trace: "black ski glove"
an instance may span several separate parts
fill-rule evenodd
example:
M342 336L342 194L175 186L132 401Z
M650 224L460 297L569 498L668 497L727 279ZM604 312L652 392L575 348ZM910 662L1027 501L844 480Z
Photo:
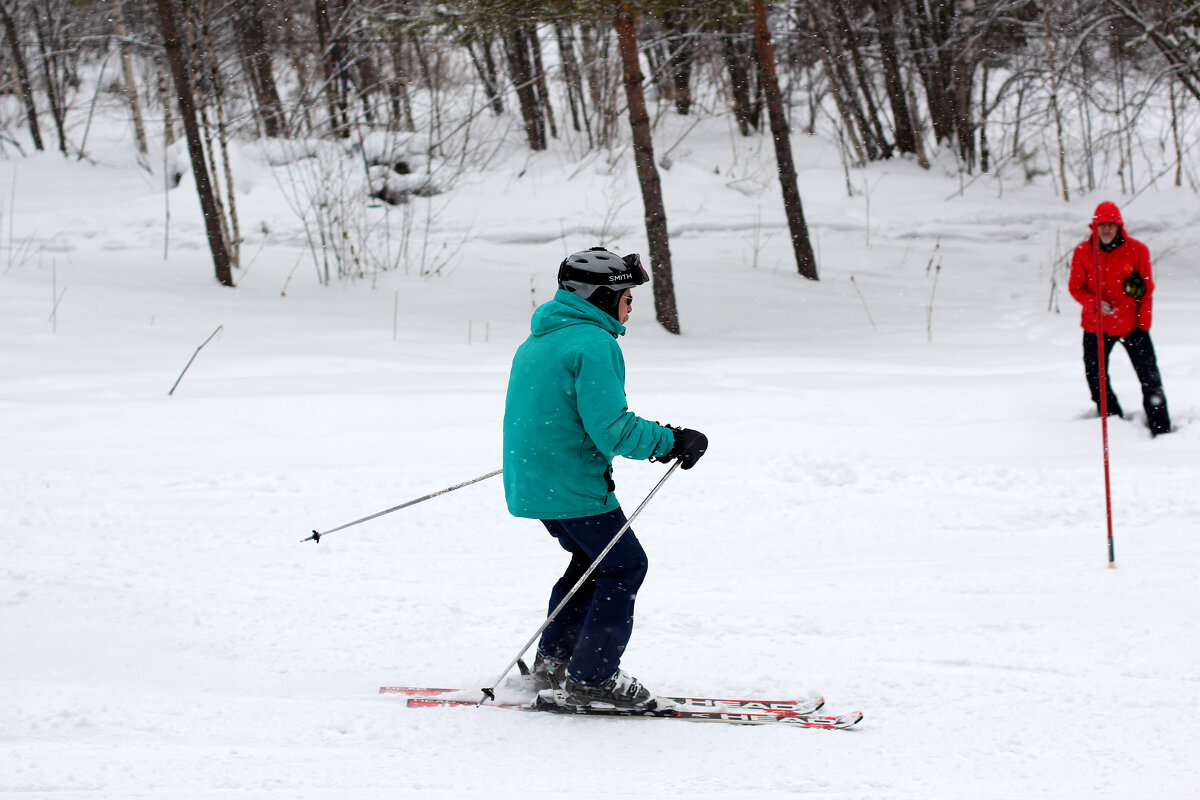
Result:
M668 462L677 458L683 470L689 470L705 453L708 445L707 437L701 432L685 428L670 426L674 433L674 444L671 450L663 456L652 459L662 462Z

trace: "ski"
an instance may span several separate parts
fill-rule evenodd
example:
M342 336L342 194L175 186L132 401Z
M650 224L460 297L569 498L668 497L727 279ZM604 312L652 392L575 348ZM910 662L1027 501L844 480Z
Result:
M695 707L691 710L716 709L724 711L743 711L759 714L812 714L824 705L825 699L819 696L810 698L769 700L676 696L666 698L678 704ZM476 705L480 698L469 698L473 693L468 690L426 687L406 687L384 686L379 689L380 694L399 694L413 697L442 698L442 705ZM521 702L495 703L487 700L484 705L495 705L518 706ZM451 698L444 695L457 695Z
M511 710L559 714L565 716L587 716L650 719L673 719L682 721L750 725L778 724L809 728L834 729L848 729L862 720L863 714L858 712L836 715L820 715L813 713L823 705L823 697L800 700L759 700L688 697L671 697L678 707L655 712L595 708L579 709L560 706L540 697L532 701L483 701L466 698L464 690L415 687L381 687L380 693L406 695L408 708L464 707L481 705Z
M407 705L412 708L457 707L481 706L530 712L550 713L566 716L603 717L629 719L668 719L691 722L704 722L749 725L780 724L806 728L845 729L857 724L864 717L860 711L836 716L801 713L783 710L743 710L724 708L720 706L699 707L683 705L660 711L637 711L621 709L600 709L596 708L578 709L560 706L550 702L516 703L486 701L481 704L474 701L419 696L408 698Z

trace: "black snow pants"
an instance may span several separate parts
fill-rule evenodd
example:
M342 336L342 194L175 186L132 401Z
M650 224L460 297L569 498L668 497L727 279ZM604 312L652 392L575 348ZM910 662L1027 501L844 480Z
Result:
M1108 376L1108 366L1114 345L1119 340L1125 348L1142 388L1143 404L1149 428L1154 435L1169 432L1171 428L1167 404L1152 342L1148 332L1136 329L1124 337L1104 336L1107 391L1107 409L1109 414L1124 416ZM1085 372L1092 399L1099 412L1100 404L1100 385L1097 334L1085 331L1083 335L1083 353Z

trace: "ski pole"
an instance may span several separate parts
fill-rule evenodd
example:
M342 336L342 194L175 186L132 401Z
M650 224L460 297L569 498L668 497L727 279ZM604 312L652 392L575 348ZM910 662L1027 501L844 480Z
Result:
M497 470L444 489L439 490L401 504L323 532L313 531L311 536L304 538L302 542L311 540L319 543L320 539L328 534L348 528L393 512L422 502L501 474L502 470Z
M1096 281L1097 285L1096 298L1097 338L1101 427L1102 431L1103 461L1105 489L1105 505L1107 525L1108 568L1116 568L1113 530L1107 417L1108 413L1107 395L1108 391L1106 355L1106 345L1103 320L1103 267L1101 261L1098 228L1093 240L1093 256L1096 269Z
M484 695L478 703L482 703L486 699L495 700L494 690L520 660L525 653L557 616L588 579L607 555L629 528L640 513L680 465L681 461L677 460L653 488L642 502L629 517L627 521L595 559L573 587L553 610L491 685L482 689Z

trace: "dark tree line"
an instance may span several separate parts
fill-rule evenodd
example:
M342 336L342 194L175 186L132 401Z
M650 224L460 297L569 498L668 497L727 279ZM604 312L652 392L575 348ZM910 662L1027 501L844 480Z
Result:
M348 136L355 123L409 130L414 126L411 92L445 83L455 52L467 58L495 113L520 113L531 149L543 149L565 124L598 146L608 142L622 104L612 78L620 69L614 21L618 16L616 0L457 1L396 0L172 0L200 107L211 107L221 91L237 104L228 121L232 134L270 136L323 135ZM1115 77L1118 69L1140 70L1200 100L1200 8L1186 0L793 0L766 4L783 82L829 98L856 158L860 162L914 153L931 144L952 148L972 168L980 160L982 122L998 101L1057 70L1062 83ZM81 58L103 58L116 45L166 75L164 41L154 0L0 0L4 40L0 90L21 97L32 147L43 150L47 123L63 153L71 149L64 128ZM745 136L761 128L765 109L750 0L631 0L622 6L635 23L648 84L681 114L691 114L698 82L722 75L721 93ZM158 93L154 70L142 69L144 84L125 91L151 97ZM565 119L558 119L549 84L565 86ZM1005 81L988 86L986 76L1002 72ZM553 49L554 71L545 69Z
M147 136L171 141L181 120L193 160L208 172L210 233L236 267L239 236L225 145L234 137L349 139L366 131L428 131L431 149L439 147L458 125L441 99L456 87L474 83L484 101L474 113L515 116L532 151L567 136L591 149L614 145L623 119L635 144L653 266L665 290L656 300L662 324L677 330L665 222L650 133L650 106L682 115L728 113L743 137L769 133L777 146L783 195L800 273L816 278L787 145L791 130L833 129L851 164L907 156L925 164L934 151L952 153L964 172L989 171L1001 160L1029 160L1033 129L1055 132L1047 160L1068 195L1070 185L1093 186L1101 149L1116 145L1122 183L1134 181L1132 129L1149 93L1169 94L1172 109L1200 100L1200 3L1183 0L797 0L769 3L746 0L355 0L0 0L0 91L20 99L25 129L0 128L0 147L46 149L48 134L64 155L83 156L87 145L70 119L82 115L89 99L80 95L79 67L85 60L117 63L106 78L125 94L143 153ZM165 7L176 24L176 38L167 36ZM147 127L143 108L160 122Z

